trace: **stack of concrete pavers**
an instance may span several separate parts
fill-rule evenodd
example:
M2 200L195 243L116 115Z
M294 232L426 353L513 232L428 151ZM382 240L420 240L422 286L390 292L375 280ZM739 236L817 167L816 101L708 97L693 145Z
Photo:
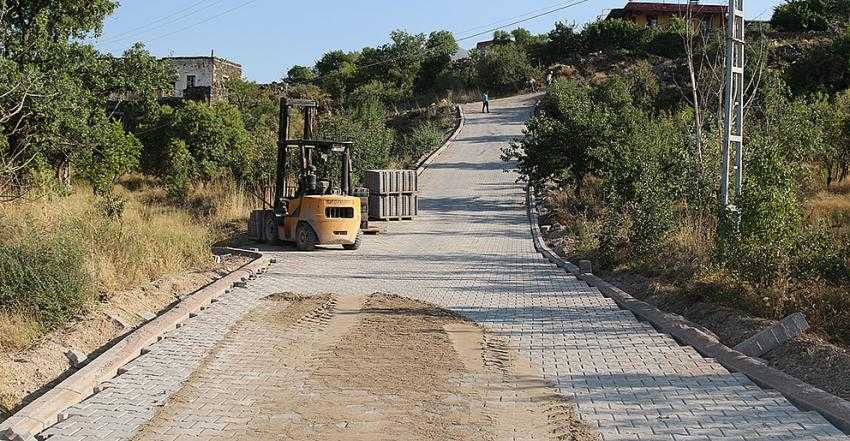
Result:
M418 177L415 170L368 170L366 174L366 184L369 190L369 219L387 221L411 220L418 215Z

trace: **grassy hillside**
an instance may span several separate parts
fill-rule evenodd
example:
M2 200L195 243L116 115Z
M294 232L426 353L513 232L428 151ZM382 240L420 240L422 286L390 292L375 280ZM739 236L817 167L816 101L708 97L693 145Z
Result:
M109 197L95 196L88 188L80 187L68 196L53 196L0 205L0 349L15 350L29 346L42 335L76 314L81 314L112 291L128 289L170 274L208 266L212 263L211 244L228 237L236 227L242 229L250 207L249 199L232 186L216 184L193 188L185 206L169 204L164 189L141 177L131 177L123 180Z

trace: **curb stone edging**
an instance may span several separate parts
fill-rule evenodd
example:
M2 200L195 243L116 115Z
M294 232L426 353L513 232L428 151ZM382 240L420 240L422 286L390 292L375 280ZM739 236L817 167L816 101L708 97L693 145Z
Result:
M543 240L539 225L539 217L532 186L528 186L526 199L529 218L535 249L555 265L573 274L579 279L600 290L603 295L615 301L618 306L631 312L638 318L651 324L660 332L670 335L681 344L693 347L704 357L714 359L727 369L744 374L760 387L777 391L798 407L806 411L816 411L845 434L850 434L850 402L815 387L768 365L762 360L747 356L721 343L716 335L704 328L693 323L681 316L664 312L645 302L639 300L618 288L590 273L585 273L577 266L554 253Z
M65 418L64 411L70 407L81 402L95 393L100 384L119 375L120 369L129 362L143 354L145 348L157 341L160 336L177 327L222 295L236 284L244 281L266 271L272 261L259 252L230 248L218 248L213 252L222 251L227 253L243 255L255 259L240 268L196 291L178 303L174 307L133 331L109 349L51 389L24 407L0 424L0 439L11 441L30 441L35 439L36 435Z
M465 121L465 116L461 105L457 103L456 109L458 120L455 130L449 138L439 147L424 157L419 163L416 169L416 174L417 176L421 175L436 158L449 146L454 142L464 127Z

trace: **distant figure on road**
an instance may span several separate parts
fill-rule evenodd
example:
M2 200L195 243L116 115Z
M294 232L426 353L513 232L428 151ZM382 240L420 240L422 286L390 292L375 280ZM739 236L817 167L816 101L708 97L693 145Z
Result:
M532 92L536 92L536 80L533 78L529 78L528 83L528 85Z
M482 103L483 101L482 108L482 113L490 113L489 98L488 92L484 92L482 95Z
M552 71L549 71L547 74L546 81L547 87L551 86L553 81L553 75Z

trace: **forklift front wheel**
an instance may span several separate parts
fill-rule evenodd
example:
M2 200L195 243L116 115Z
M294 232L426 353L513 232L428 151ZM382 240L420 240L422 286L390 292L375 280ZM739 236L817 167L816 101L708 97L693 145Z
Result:
M318 237L310 225L306 223L300 223L297 228L296 233L296 244L299 251L314 251L318 242Z

